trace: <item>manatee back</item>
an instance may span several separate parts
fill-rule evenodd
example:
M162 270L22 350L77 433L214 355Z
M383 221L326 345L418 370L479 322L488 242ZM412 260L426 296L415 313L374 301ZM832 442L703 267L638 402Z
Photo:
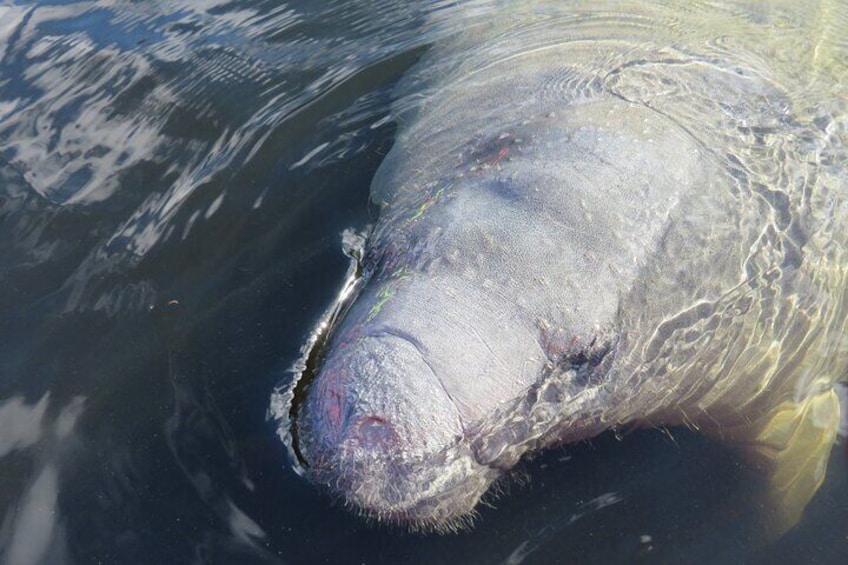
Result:
M809 390L818 378L830 382L844 374L845 243L845 89L838 66L818 60L802 63L798 45L816 40L824 50L836 40L809 10L797 15L795 6L782 5L762 21L729 12L696 13L676 27L651 27L667 13L667 3L640 5L640 16L620 19L606 36L599 34L607 14L579 7L571 17L532 14L520 23L505 23L495 32L471 33L433 51L401 89L416 89L415 98L402 98L397 108L403 124L397 141L371 186L375 201L384 205L381 222L399 247L414 247L434 234L414 225L421 213L436 214L440 198L453 198L454 213L435 221L442 237L479 238L470 249L485 249L483 242L539 243L531 252L501 254L518 260L490 264L485 278L532 305L523 311L539 321L554 315L543 304L562 304L562 290L584 308L578 327L608 323L612 311L620 337L617 362L609 376L620 397L620 422L655 411L659 419L681 421L680 407L705 419L740 414L739 399L768 406L795 390ZM483 219L495 210L512 210L520 204L551 225L545 238L526 218L505 220L508 232L496 233ZM535 261L553 293L517 283L515 272ZM816 357L817 377L797 375L797 351ZM771 19L799 16L792 34L776 38ZM582 163L589 152L612 165L587 171ZM603 118L609 109L631 108L625 121ZM606 126L622 133L619 139L597 133ZM588 171L591 183L573 180ZM666 181L646 181L652 174ZM715 30L727 32L719 42Z

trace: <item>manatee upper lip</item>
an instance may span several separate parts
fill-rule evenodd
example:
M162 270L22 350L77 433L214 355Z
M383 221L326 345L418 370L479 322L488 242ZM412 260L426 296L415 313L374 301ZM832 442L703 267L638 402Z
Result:
M370 334L373 337L378 338L382 336L386 336L404 341L413 346L418 353L422 361L429 371L433 378L438 384L450 402L456 415L456 419L462 432L464 438L467 438L467 430L465 425L460 416L461 412L455 398L449 393L442 380L429 361L427 357L426 347L415 337L407 332L391 326L384 326L377 332Z

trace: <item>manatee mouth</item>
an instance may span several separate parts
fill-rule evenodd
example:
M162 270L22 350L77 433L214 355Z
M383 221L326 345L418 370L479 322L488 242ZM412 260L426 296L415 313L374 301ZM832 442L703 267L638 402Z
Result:
M365 416L352 424L349 436L337 443L326 442L323 437L314 437L315 431L310 426L307 408L301 440L301 451L308 476L335 496L339 496L348 508L367 518L383 523L407 527L414 531L429 532L446 532L471 526L476 505L500 472L479 463L469 441L463 436L439 451L416 457L407 457L405 447L399 433L392 424L377 416Z
M311 379L296 396L292 409L292 445L306 476L344 501L345 505L363 516L384 523L400 525L419 531L448 531L470 524L475 507L498 473L477 461L454 404L430 366L425 361L421 347L404 333L385 330L378 334L358 337L354 346L335 348L313 373Z
M381 523L405 526L414 531L441 532L456 530L469 525L473 519L475 507L498 473L492 469L478 464L467 442L463 441L442 451L417 460L406 460L390 457L379 459L349 453L343 446L339 454L331 455L332 464L319 454L315 464L309 468L309 475L316 482L342 498L346 506L363 516Z
M300 399L296 424L298 454L308 477L342 500L347 507L365 517L383 523L401 525L416 531L450 531L471 525L477 505L494 481L514 467L526 452L551 443L550 438L562 435L567 427L578 429L591 422L584 407L593 403L597 394L593 374L610 363L611 341L595 339L561 359L523 395L506 404L483 421L464 427L457 415L457 408L424 358L420 347L402 333L388 331L367 337L372 341L344 350L325 363ZM358 372L372 376L374 363L385 371L385 381L375 381L381 394L368 397L369 389L355 379ZM421 410L421 406L438 406L444 414L427 421L431 408ZM416 374L392 373L396 368L406 369L416 367ZM406 387L424 387L412 395ZM392 399L388 404L379 404L382 398ZM383 363L390 357L395 363Z

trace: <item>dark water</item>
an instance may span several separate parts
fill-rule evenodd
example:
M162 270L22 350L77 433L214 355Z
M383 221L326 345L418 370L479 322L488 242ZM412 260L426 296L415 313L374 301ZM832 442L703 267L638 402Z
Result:
M552 452L526 464L491 507L484 507L474 531L444 536L424 536L368 525L295 475L267 411L270 394L292 377L287 371L315 323L339 289L348 264L341 251L341 232L376 220L368 204L369 179L392 142L391 106L392 86L438 37L431 22L449 19L450 4L238 1L78 1L0 2L0 516L0 563L558 563L659 562L842 563L848 554L848 459L843 437L831 456L827 480L796 528L777 542L764 543L756 529L755 476L728 451L686 431L643 431Z

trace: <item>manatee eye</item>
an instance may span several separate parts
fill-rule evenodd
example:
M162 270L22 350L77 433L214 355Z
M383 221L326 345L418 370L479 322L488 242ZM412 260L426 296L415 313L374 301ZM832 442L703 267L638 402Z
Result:
M572 352L565 355L555 363L553 371L573 371L575 376L574 384L585 386L592 384L592 376L604 373L603 367L611 363L614 356L609 354L615 349L615 340L608 338L604 339L596 336L587 344Z

